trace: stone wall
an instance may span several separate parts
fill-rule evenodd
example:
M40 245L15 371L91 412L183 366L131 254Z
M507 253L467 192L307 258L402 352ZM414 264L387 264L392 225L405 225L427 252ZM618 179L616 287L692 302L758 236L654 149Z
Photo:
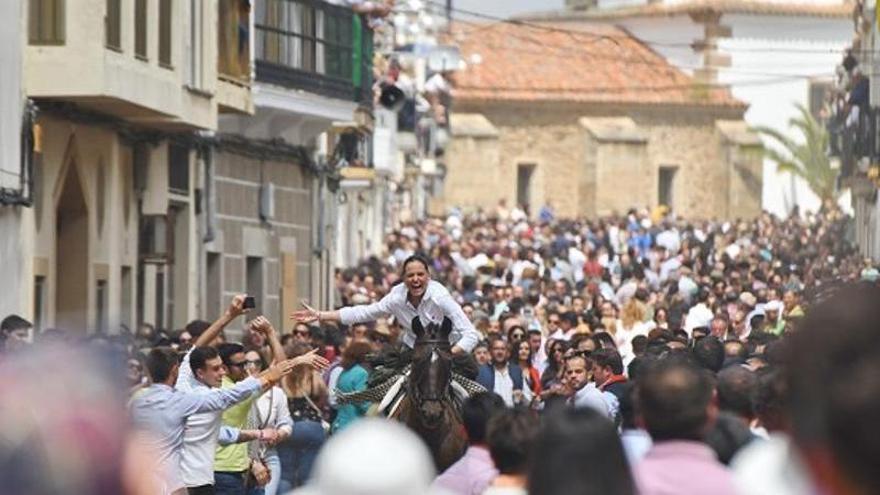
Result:
M310 289L313 205L311 176L303 167L292 163L256 160L231 153L216 153L214 160L215 170L217 238L206 246L207 252L222 256L217 269L223 270L220 275L206 273L207 278L223 280L220 287L207 287L207 301L221 301L218 308L207 308L210 314L218 313L231 297L239 293L250 293L257 298L257 313L264 314L277 324L287 326L286 313L301 299L311 298ZM274 217L264 222L260 216L260 196L261 184L274 183ZM252 260L250 271L259 270L251 279L263 282L257 291L248 288L248 259Z
M637 107L633 108L593 105L531 104L527 107L513 104L478 102L457 102L457 111L483 116L497 132L497 137L454 135L446 155L448 174L443 200L446 206L492 208L502 197L511 205L516 199L518 164L535 164L530 207L533 213L549 200L560 216L605 214L634 207L650 207L658 204L660 167L674 167L677 171L673 182L672 207L678 213L689 218L753 217L760 213L760 185L760 161L741 143L731 143L729 137L716 130L716 120L742 122L740 109ZM643 139L625 133L622 138L592 136L581 120L629 120Z

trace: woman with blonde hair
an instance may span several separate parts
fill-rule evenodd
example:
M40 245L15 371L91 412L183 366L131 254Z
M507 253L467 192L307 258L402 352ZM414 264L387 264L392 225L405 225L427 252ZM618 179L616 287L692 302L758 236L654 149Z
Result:
M614 339L621 357L626 365L634 358L632 347L632 339L641 334L647 336L648 332L653 328L652 322L645 322L646 312L646 306L640 301L637 298L633 297L624 305L621 311L621 317L618 323L617 330L614 334Z
M291 489L301 486L308 481L314 461L327 436L324 408L328 397L328 390L320 373L310 368L302 367L296 369L282 381L282 388L287 398L288 407L294 424L291 439L277 446L282 468L282 485L279 492L285 493ZM309 346L304 344L296 344L285 349L289 358L300 356L312 350Z

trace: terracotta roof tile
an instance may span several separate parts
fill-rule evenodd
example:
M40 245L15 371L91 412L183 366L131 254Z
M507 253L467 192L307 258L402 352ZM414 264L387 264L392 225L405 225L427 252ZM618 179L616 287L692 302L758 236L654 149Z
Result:
M702 85L670 64L661 56L622 30L606 25L589 26L589 32L573 32L571 28L557 29L549 25L540 27L520 24L498 23L481 25L457 26L453 36L467 64L466 68L456 74L455 98L466 100L561 101L656 104L702 105L736 107L745 107L744 103L732 97L727 89Z

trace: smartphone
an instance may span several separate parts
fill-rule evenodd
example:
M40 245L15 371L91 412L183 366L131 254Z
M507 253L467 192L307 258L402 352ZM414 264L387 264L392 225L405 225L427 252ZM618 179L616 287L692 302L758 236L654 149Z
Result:
M246 296L244 300L243 307L245 309L251 309L255 308L255 298L252 296Z

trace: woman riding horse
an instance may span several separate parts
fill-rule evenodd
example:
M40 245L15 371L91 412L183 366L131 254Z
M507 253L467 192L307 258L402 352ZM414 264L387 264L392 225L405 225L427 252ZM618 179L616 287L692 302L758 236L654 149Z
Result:
M426 259L418 255L412 255L404 261L402 268L403 272L403 284L399 284L392 288L390 292L378 302L368 305L347 307L334 311L319 311L305 305L305 309L292 313L294 321L306 323L317 322L339 322L345 325L374 321L392 314L405 330L398 360L384 359L384 364L399 370L409 363L416 338L412 328L412 320L418 316L423 325L440 324L445 316L453 323L453 330L449 336L455 371L471 379L475 378L477 369L470 353L480 339L480 335L459 305L443 285L430 279L429 264ZM371 376L371 383L376 382Z

